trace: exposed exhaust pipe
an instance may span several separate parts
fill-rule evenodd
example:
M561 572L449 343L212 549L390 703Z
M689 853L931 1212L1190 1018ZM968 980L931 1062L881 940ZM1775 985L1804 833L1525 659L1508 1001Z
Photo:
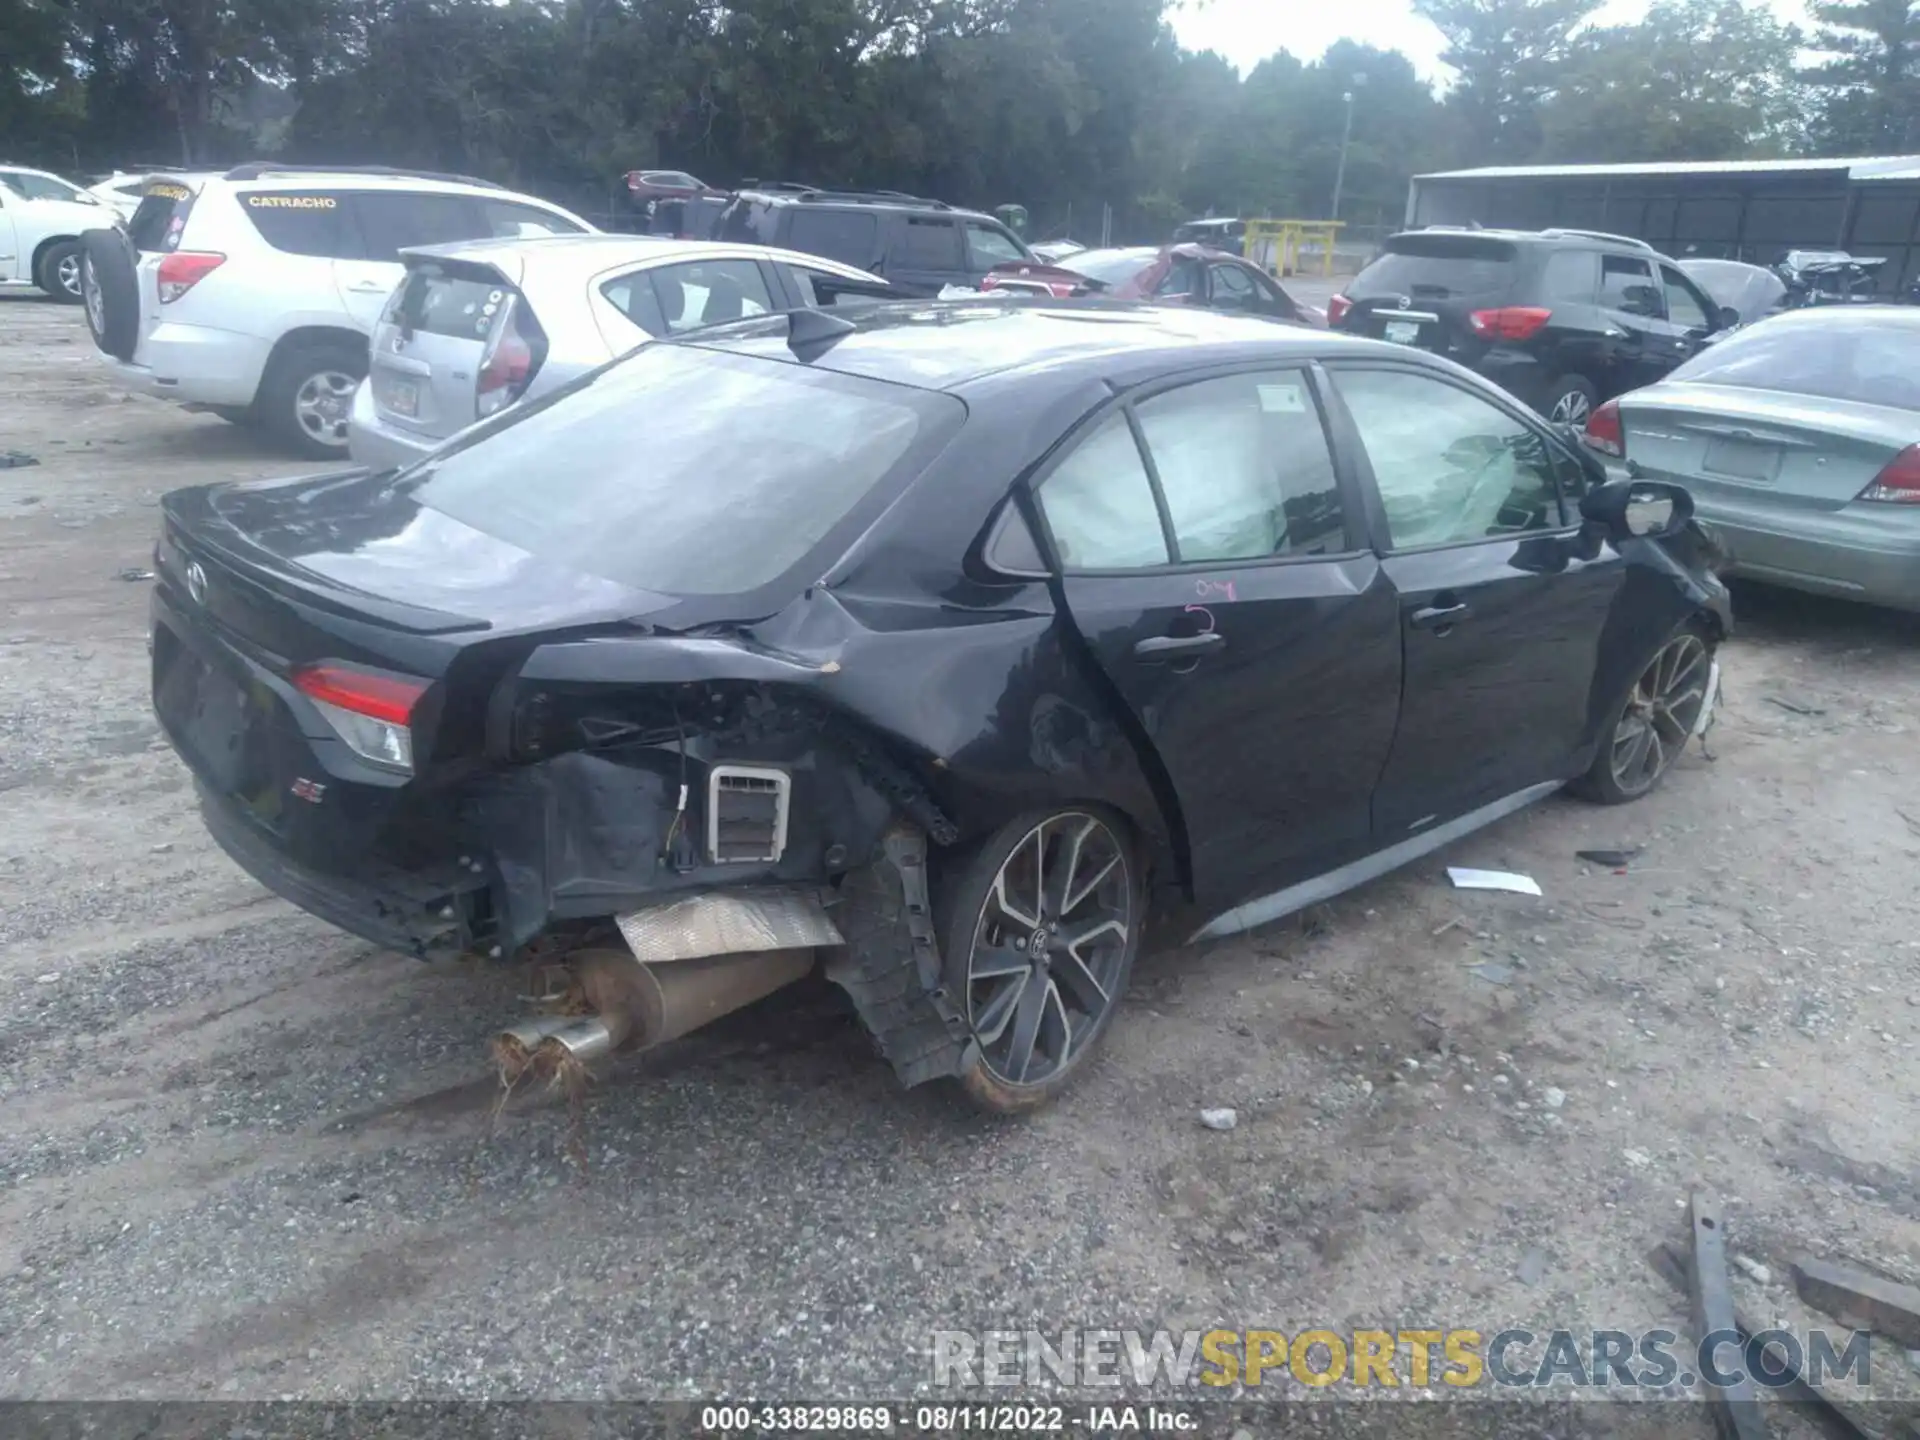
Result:
M496 1040L495 1051L509 1080L529 1071L555 1076L619 1049L651 1047L682 1036L804 977L814 966L812 949L786 949L709 956L651 964L641 962L625 951L584 949L567 958L594 1013L584 1017L537 1017L508 1028Z

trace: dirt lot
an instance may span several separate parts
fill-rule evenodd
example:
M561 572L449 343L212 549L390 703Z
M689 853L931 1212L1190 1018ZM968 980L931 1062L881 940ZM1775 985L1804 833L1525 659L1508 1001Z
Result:
M1730 1201L1735 1247L1773 1269L1803 1246L1920 1281L1920 625L1863 609L1746 592L1710 759L1695 750L1650 801L1611 812L1556 799L1314 914L1240 941L1146 958L1102 1060L1065 1102L1027 1123L988 1124L939 1087L902 1094L828 990L797 991L610 1075L574 1123L565 1106L516 1100L490 1135L486 1037L522 1009L513 975L429 967L378 952L271 899L203 838L183 768L158 736L146 703L145 582L158 495L188 482L295 472L238 429L114 391L74 309L0 299L0 448L34 452L41 464L0 474L0 1395L48 1397L905 1396L929 1385L931 1331L975 1325L1152 1328L1442 1325L1683 1329L1684 1309L1639 1257L1677 1227L1688 1182L1710 1179ZM1450 891L1446 863L1526 870L1546 898ZM1627 875L1580 863L1579 847L1644 845ZM1237 1130L1202 1129L1201 1106L1236 1106ZM1710 1433L1698 1406L1674 1413L1672 1434Z

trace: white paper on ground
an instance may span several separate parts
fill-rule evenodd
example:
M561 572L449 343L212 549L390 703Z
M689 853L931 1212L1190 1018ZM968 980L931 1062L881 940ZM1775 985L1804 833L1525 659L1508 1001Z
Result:
M1535 896L1544 895L1539 884L1529 876L1514 873L1455 867L1449 867L1447 873L1455 888L1505 891Z

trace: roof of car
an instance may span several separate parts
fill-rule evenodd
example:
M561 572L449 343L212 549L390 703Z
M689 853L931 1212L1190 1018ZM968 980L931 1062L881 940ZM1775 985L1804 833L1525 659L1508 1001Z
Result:
M1407 238L1452 235L1494 240L1520 244L1575 245L1585 248L1613 246L1643 252L1653 252L1655 247L1635 237L1593 230L1570 228L1549 228L1540 230L1463 226L1436 225L1399 232L1389 238L1389 243Z
M827 258L758 245L627 234L590 233L551 236L486 238L402 249L402 256L418 256L496 264L510 257L523 267L529 263L575 269L588 276L631 260L664 263L705 259L756 258L795 264L875 284L885 283L869 272Z
M990 376L1045 367L1058 370L1076 361L1101 374L1116 359L1168 352L1193 365L1238 358L1306 356L1334 348L1384 351L1405 357L1408 349L1353 337L1270 324L1255 319L1181 307L1153 307L1126 302L1014 300L887 303L845 317L854 328L807 362L813 367L936 390L956 390ZM775 319L728 327L724 334L711 333L694 343L791 360L785 320Z
M839 190L828 187L813 188L796 186L748 186L736 192L737 197L759 203L803 205L809 208L870 210L939 214L1004 223L985 212L953 206L943 202L896 192Z

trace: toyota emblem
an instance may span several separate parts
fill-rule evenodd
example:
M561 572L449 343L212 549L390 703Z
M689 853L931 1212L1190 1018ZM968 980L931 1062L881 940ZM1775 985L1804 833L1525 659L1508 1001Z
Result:
M188 593L196 604L204 605L207 591L207 576L198 561L192 561L187 564L185 575Z

